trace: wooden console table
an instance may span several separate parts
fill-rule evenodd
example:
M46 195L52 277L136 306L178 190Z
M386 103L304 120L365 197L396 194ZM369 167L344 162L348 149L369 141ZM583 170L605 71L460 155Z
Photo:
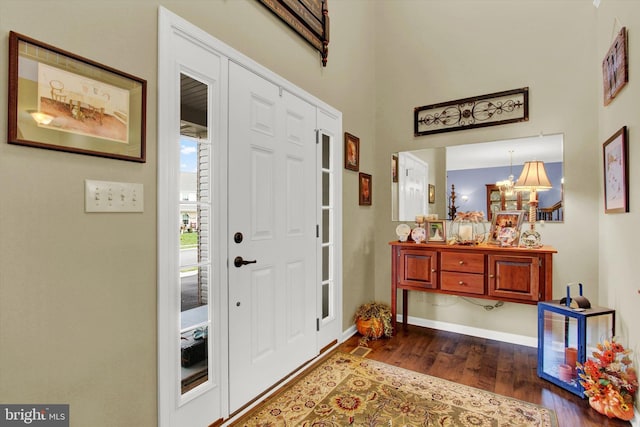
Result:
M450 245L391 241L392 253L391 307L394 332L396 328L397 300L397 290L401 288L403 299L402 322L406 327L408 308L408 291L422 291L529 304L552 299L552 255L558 251L548 246L536 249L484 245L474 246Z

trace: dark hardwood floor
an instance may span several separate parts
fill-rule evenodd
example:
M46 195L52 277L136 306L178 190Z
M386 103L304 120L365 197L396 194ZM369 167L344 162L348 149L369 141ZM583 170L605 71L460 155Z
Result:
M630 423L617 419L609 419L590 408L588 401L570 393L537 376L537 349L533 348L409 325L405 330L399 323L399 330L394 337L370 341L367 346L373 350L365 357L392 365L434 376L547 407L556 411L560 427L575 427L630 426ZM356 334L340 345L340 351L349 352L358 346L360 335Z

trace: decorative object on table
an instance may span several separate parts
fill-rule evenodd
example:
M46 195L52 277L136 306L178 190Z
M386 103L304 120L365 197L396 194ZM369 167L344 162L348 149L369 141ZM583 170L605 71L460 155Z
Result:
M488 243L503 246L518 246L521 226L524 218L524 211L499 211L494 213L488 239Z
M396 235L398 236L398 240L401 242L406 242L411 232L411 229L409 225L404 223L400 223L396 228Z
M456 214L457 208L455 204L456 194L455 190L455 186L453 183L451 186L451 191L448 198L449 199L448 208L448 216L450 220L454 220Z
M425 229L422 223L418 224L412 229L411 234L411 239L416 243L421 243L426 241L427 239L427 234Z
M288 25L292 30L296 32L314 48L320 53L323 67L326 67L328 56L328 45L330 41L330 21L328 13L328 0L316 1L292 0L258 0L267 8Z
M515 185L515 190L520 190L529 191L530 198L529 201L529 228L523 232L521 237L523 246L531 248L536 248L542 246L540 234L535 229L537 214L536 210L538 202L537 195L537 191L543 190L547 190L552 188L551 182L548 178L542 161L529 161L524 164L522 172Z
M356 171L359 171L359 145L360 141L359 138L349 133L345 132L344 137L344 165L345 169Z
M374 301L360 305L355 313L353 318L356 324L356 328L362 336L360 340L360 345L366 346L367 340L380 338L384 336L388 337L392 336L393 332L391 314L391 307L384 303Z
M627 42L626 27L622 27L606 55L602 63L603 79L604 103L605 106L611 103L613 99L628 82L628 69Z
M246 426L428 426L473 425L545 427L558 427L557 414L551 409L538 405L412 371L389 364L343 352L335 352L292 380L290 384L277 390L262 404L256 406L240 417L233 425Z
M589 355L597 346L598 339L615 335L615 310L607 308L592 306L582 295L582 283L570 283L567 287L567 296L561 300L538 302L538 361L537 372L538 376L579 396L583 396L584 388L579 380L577 368L586 362ZM579 296L571 296L571 288L579 285ZM580 306L589 306L585 308Z
M431 221L427 221L426 226L426 241L429 243L446 243L447 239L446 222L443 220L433 220Z
M367 206L372 204L372 179L371 175L363 173L359 173L359 205L367 205Z
M604 203L605 213L622 213L629 212L629 186L627 152L627 127L623 126L603 144L604 178L605 199Z
M146 162L145 140L146 130L146 81L120 71L10 31L9 44L9 104L8 143L13 144L140 162Z
M597 345L598 351L594 351L591 357L581 364L577 364L581 384L584 389L584 395L588 397L591 407L600 413L610 418L617 418L628 421L634 418L634 399L638 386L638 378L630 357L631 350L626 349L612 337L611 341L605 340Z
M435 185L431 184L428 184L428 202L431 204L435 203Z
M451 225L450 235L451 235L451 244L470 245L474 245L479 244L485 241L487 233L484 220L484 213L480 211L471 211L469 212L457 212L456 216Z
M414 135L416 136L504 124L524 121L528 121L528 87L518 89L499 92L414 108Z

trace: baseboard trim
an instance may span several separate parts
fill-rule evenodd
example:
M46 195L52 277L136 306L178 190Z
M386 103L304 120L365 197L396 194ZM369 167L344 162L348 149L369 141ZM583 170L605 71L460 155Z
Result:
M413 325L425 327L487 339L531 347L538 347L537 338L490 330L463 325L456 324L447 322L437 321L410 316L408 316L407 323ZM397 315L398 324L402 323L402 315Z

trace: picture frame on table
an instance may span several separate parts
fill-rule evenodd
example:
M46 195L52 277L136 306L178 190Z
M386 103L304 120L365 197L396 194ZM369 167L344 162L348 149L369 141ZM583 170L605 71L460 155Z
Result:
M359 146L360 142L359 138L349 133L345 132L344 137L344 168L350 170L355 171L359 171Z
M139 162L146 162L146 80L134 76L12 31L9 37L9 104L8 143L13 144Z
M443 220L432 220L426 222L427 238L427 243L446 243L446 222Z
M507 211L498 211L493 214L488 243L490 244L502 246L513 246L517 247L519 244L522 224L525 216L525 211L521 210L511 210Z
M623 126L603 144L604 182L604 205L605 213L624 213L629 212L629 187L627 151L627 127Z
M359 172L359 205L368 206L372 204L372 178L370 174Z

